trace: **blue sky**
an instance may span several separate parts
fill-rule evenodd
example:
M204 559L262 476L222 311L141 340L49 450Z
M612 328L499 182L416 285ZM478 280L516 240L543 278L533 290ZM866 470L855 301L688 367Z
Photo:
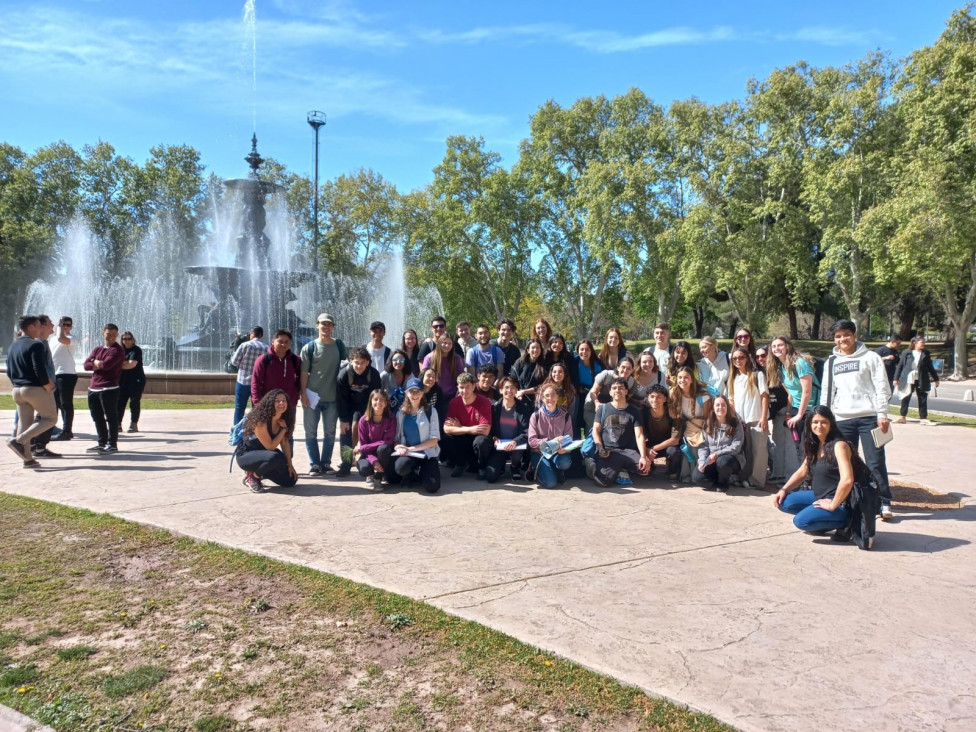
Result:
M899 58L935 40L958 3L939 0L822 0L812 3L711 0L707 2L544 2L496 0L480 3L395 1L257 0L257 103L252 94L251 38L243 21L244 0L49 0L0 0L0 139L30 151L62 138L76 147L102 139L141 163L153 144L189 144L200 150L206 168L226 177L242 176L255 117L260 151L304 175L313 173L313 132L304 120L308 109L324 110L329 121L320 134L320 177L324 179L364 167L374 169L404 191L424 185L442 156L447 135L479 135L511 165L534 111L549 98L567 106L580 96L617 95L636 85L661 105L693 96L712 103L742 97L749 77L764 78L771 70L804 60L814 66L843 65L880 48Z

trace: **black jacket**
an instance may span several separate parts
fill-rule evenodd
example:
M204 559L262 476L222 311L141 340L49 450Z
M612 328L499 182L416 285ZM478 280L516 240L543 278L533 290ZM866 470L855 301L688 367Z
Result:
M356 374L351 362L341 369L337 377L337 409L340 422L351 422L354 414L364 414L372 391L382 389L380 376L374 367L370 366L361 374Z
M517 444L527 444L528 436L529 423L533 410L521 400L516 400L515 405L515 410L516 420L518 425L517 432L514 439ZM490 435L493 438L500 439L499 423L503 400L500 399L492 403L492 419Z
M927 350L923 349L919 360L917 390L926 392L930 390L932 382L938 383L940 379L932 364L931 356ZM908 378L913 369L914 359L911 349L902 353L896 372L895 379L901 389L906 392L908 386Z

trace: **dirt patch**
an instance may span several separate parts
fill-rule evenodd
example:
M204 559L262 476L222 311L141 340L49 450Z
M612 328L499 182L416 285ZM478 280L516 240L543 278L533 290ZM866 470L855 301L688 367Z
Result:
M924 511L929 511L959 509L963 507L962 498L959 494L941 494L916 484L901 482L896 483L892 482L891 487L893 501L901 508Z

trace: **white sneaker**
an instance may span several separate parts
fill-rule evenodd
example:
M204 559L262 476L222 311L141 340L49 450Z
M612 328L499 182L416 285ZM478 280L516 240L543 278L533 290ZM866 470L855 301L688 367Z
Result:
M880 516L883 521L889 521L893 519L893 513L890 504L886 503L882 503L880 511Z
M919 421L921 425L931 426L935 426L937 423L932 421L928 419L923 419Z

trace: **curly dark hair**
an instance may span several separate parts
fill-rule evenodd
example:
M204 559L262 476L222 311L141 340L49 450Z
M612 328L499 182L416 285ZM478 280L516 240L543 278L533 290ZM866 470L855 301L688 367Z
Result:
M271 423L275 413L275 400L279 394L285 395L289 403L289 407L284 414L288 435L292 434L294 430L294 413L291 407L291 401L286 392L280 389L274 389L267 393L252 409L248 414L243 427L245 437L251 436L255 433L256 425L264 423L271 433Z

